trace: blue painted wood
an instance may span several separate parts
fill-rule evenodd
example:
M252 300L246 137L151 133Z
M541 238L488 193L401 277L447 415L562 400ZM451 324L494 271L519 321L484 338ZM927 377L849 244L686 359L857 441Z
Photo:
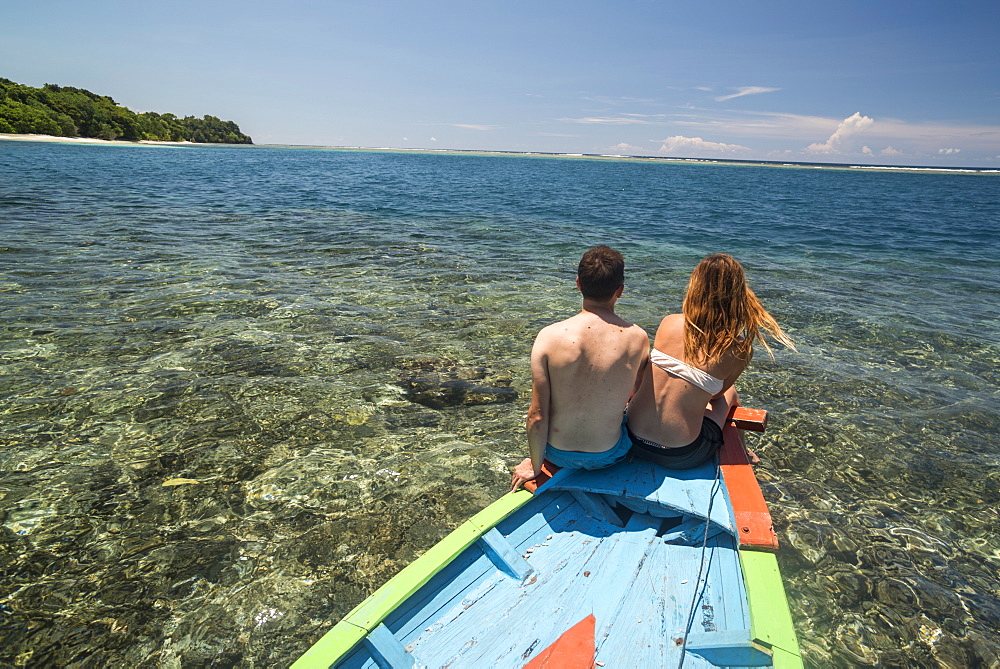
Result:
M499 532L495 527L482 536L479 541L484 552L501 571L513 578L522 579L533 570L527 562Z
M607 640L599 645L597 659L605 661L608 666L676 666L679 659L678 641L682 640L698 583L696 577L702 554L700 547L666 545L649 556L622 609L635 617L621 616L612 621ZM723 586L724 574L738 568L738 556L734 540L726 535L721 535L710 542L706 553L709 562L706 568L708 583L695 603L694 632L708 627L735 624L745 626L747 617L734 621L723 598L734 595L735 581ZM696 662L684 662L687 667L701 666Z
M688 639L686 646L687 652L704 659L717 666L731 666L750 667L771 666L773 658L770 653L750 643L751 639L750 630L732 630L701 634L692 634Z
M383 622L419 666L466 666L521 667L588 614L595 614L597 659L609 666L677 666L681 651L677 642L683 636L696 592L691 639L699 641L685 656L685 668L711 667L718 658L740 659L728 666L758 666L761 651L752 649L747 631L750 625L736 540L718 519L730 509L721 495L713 502L711 536L704 552L700 546L715 472L709 470L672 480L654 465L642 462L631 479L615 467L592 474L609 474L608 481L573 470L558 471L552 487L499 523L487 539L475 543ZM635 510L623 529L616 513L593 513L603 496L630 503ZM509 576L509 564L521 561L529 567L523 579ZM679 524L661 532L665 518L675 518ZM699 582L696 574L704 558L704 580Z
M496 566L490 559L478 550L470 549L434 577L415 595L407 603L388 616L384 622L402 641L404 646L412 644L427 628L438 629L442 626L435 622L443 615L442 611L450 607L467 592L490 578L498 577ZM516 550L520 550L515 544L537 536L545 537L553 531L546 518L555 518L575 507L571 495L558 493L531 501L531 509L521 509L496 527L502 536L512 531L516 533L505 537Z
M463 630L456 628L454 619L484 596L491 599L489 606L508 607L508 599L517 599L522 593L521 584L506 577L490 576L479 581L469 588L458 588L451 594L452 610L443 609L437 612L438 618L420 629L412 638L405 639L406 645L426 646L447 646L449 642L441 642L442 635L453 634L460 637L467 634L467 641L474 643L477 637L488 632L474 625ZM593 530L592 526L596 521L583 517L578 506L574 505L576 513L560 512L553 516L554 527L541 526L537 532L523 533L519 549L524 550L537 546L537 551L529 555L529 561L533 561L545 551L556 547L541 546L548 534L554 533L555 537L567 538L561 533L568 526L587 531ZM449 660L422 656L417 651L418 661L429 666L447 664ZM588 550L588 544L572 540L566 540L565 545L578 552ZM550 577L559 573L560 566L554 569L547 569ZM506 531L503 522L498 528L502 533ZM604 534L612 534L615 528L609 528ZM459 623L470 618L466 615L460 618ZM532 575L527 582L533 582L537 576ZM447 588L454 588L456 584L450 583ZM556 505L549 505L549 511ZM472 612L484 608L480 606ZM455 666L462 666L463 662Z
M728 532L736 534L733 515L725 488L716 478L715 464L710 463L688 470L668 470L652 463L636 459L633 463L623 462L604 470L561 470L538 491L575 490L603 494L608 501L614 501L637 512L666 517L677 513L705 517L713 491L715 499L711 506L711 521Z
M373 654L373 659L381 669L413 669L416 665L414 657L410 655L384 624L380 625L370 632L365 640L365 644Z
M607 502L601 495L591 494L577 490L569 490L574 498L588 514L596 518L602 519L615 526L620 527L624 525L618 516Z
M511 599L508 608L492 606L484 599L479 602L486 605L466 609L459 615L468 617L466 625L476 628L508 631L513 634L497 635L477 639L477 643L453 658L453 666L494 666L513 649L518 658L533 646L536 653L548 646L583 617L593 613L599 623L617 612L625 592L632 588L646 554L656 542L657 520L649 518L633 517L625 531L601 532L604 536L580 534L594 538L566 544L556 557L556 567L565 562L562 568L543 569L540 563L536 570L538 579L521 589L520 597ZM447 664L452 658L432 657L427 665ZM541 558L546 551L551 546L538 548L529 559L534 563L536 553ZM605 529L614 526L601 522Z
M664 543L681 544L691 546L695 545L699 546L704 542L707 530L709 539L723 530L713 523L708 523L708 529L704 518L686 516L681 523L662 535Z

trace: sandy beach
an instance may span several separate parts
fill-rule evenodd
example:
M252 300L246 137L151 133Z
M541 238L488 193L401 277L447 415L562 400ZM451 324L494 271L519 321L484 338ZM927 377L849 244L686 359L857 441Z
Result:
M0 133L0 140L44 142L79 144L122 145L134 146L139 144L154 145L192 145L196 143L186 141L178 141L180 142L144 140L135 141L117 140L107 140L95 138L54 136L49 135L33 134Z

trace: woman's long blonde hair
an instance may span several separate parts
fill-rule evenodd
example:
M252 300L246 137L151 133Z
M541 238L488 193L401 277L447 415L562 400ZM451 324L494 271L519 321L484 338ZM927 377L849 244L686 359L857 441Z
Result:
M748 285L742 265L727 253L711 254L701 261L692 273L683 305L683 314L685 318L684 341L685 360L704 363L718 360L730 350L739 358L748 362L752 356L754 340L759 340L773 360L773 353L760 332L761 328L769 332L773 338L795 351L794 345L775 320L765 309Z

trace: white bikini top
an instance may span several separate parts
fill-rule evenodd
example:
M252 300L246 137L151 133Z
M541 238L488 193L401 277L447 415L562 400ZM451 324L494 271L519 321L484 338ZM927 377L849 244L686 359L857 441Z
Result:
M654 348L650 354L650 362L669 374L687 381L714 396L721 392L724 384L723 380L718 379L704 371L666 354Z

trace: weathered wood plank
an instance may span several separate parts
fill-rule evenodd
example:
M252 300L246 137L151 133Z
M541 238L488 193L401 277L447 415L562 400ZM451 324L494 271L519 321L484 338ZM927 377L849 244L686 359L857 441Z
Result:
M624 462L609 468L595 471L577 470L563 470L544 486L544 490L576 490L601 494L639 512L651 512L664 516L677 512L702 517L708 512L710 498L714 491L716 498L711 510L711 521L730 532L735 532L732 515L728 505L724 500L726 494L721 483L716 484L714 464L710 463L688 470L669 470L641 460L630 463Z
M570 490L569 492L585 511L590 516L604 520L611 524L619 527L623 524L615 512L602 496L588 493L576 490Z
M553 643L532 659L529 663L524 665L523 669L555 669L590 668L594 667L595 639L595 625L596 621L594 615L589 615L565 632Z
M727 419L739 429L760 432L764 432L767 426L768 412L765 410L753 409L740 406L735 406Z
M492 528L479 539L482 549L498 569L513 578L522 579L533 570L519 554L509 542L498 532L496 528Z
M775 665L790 668L802 667L795 631L776 558L772 553L746 550L740 552L741 564L747 591L747 597L750 609L751 628L754 638L770 647L775 657Z
M385 622L406 645L413 644L422 633L442 615L442 611L452 607L456 599L464 596L465 591L473 588L490 578L500 578L493 562L483 554L471 550L469 555L462 556L428 582L427 587L385 618ZM505 537L519 556L522 549L521 545L535 535L545 536L553 531L549 523L550 519L559 517L575 504L570 495L564 493L537 500L530 508L522 508L498 524L496 529L502 535L506 532L514 532Z
M403 647L383 623L370 632L365 640L366 645L372 653L378 665L384 669L413 669L416 665L414 658Z
M603 628L604 634L599 640L597 658L610 666L675 666L679 660L680 646L686 628L694 594L698 587L697 574L702 555L701 546L673 546L654 542L614 618ZM707 562L703 575L709 580L695 604L694 632L731 627L749 628L748 611L729 599L744 596L738 570L739 561L734 538L722 533L709 541L705 555ZM700 660L695 660L686 666L703 666ZM749 644L750 635L747 629L744 641Z
M747 457L742 439L737 428L728 424L723 431L724 442L720 457L720 466L735 520L737 535L742 548L773 551L778 549L778 542L768 508L755 475Z
M687 652L702 658L716 666L737 667L759 667L772 665L772 654L768 651L749 642L750 629L743 630L731 630L695 635L690 636L685 647Z
M523 654L526 661L549 645L583 616L593 613L599 621L620 602L622 592L632 586L629 570L634 571L654 540L658 521L633 519L635 526L625 532L597 519L587 518L578 523L572 535L555 535L549 546L539 546L528 558L538 578L529 578L516 592L506 584L499 584L489 593L493 606L482 599L470 597L455 614L449 625L461 622L466 631L454 628L458 639L467 639L470 631L475 637L475 644L468 644L457 653L447 657L419 655L420 661L432 667L451 663L455 666L496 666L501 658L520 658ZM496 601L503 601L505 606L495 606Z

